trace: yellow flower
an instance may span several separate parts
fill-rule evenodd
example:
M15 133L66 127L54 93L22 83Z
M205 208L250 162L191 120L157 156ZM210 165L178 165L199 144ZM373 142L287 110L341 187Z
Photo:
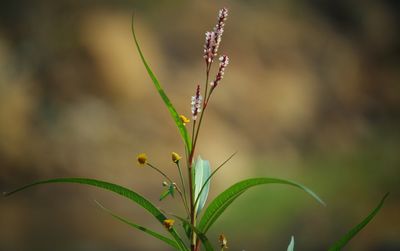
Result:
M137 156L137 160L140 165L145 165L147 162L147 155L144 153L142 153Z
M181 115L179 116L184 126L185 125L187 125L185 124L190 122L190 120L188 118L183 115Z
M171 219L166 219L163 221L163 225L169 230L172 229L172 228L174 224L175 220Z
M172 160L174 163L178 163L181 158L182 160L182 157L178 154L176 152L172 152L171 154L172 156Z
M219 237L219 239L220 245L222 249L226 249L228 248L227 245L227 240L226 238L222 233Z

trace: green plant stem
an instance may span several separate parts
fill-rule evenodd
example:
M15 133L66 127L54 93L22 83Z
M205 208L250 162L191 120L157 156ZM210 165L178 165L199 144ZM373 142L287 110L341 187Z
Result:
M188 214L190 214L189 209L188 211L187 198L186 190L185 186L186 187L184 182L183 177L182 171L179 164L179 160L178 162L177 160L176 165L178 169L181 183L181 185L183 190L183 194L184 202L185 206L187 209Z
M186 200L185 200L183 195L181 191L178 186L177 187L175 183L175 187L178 193L179 194L183 204L186 211L187 215L190 215L190 211L187 205Z
M212 62L206 65L206 73L205 88L203 106L196 132L195 131L195 120L193 125L192 142L192 148L191 153L189 157L189 161L188 161L191 167L193 164L193 159L197 142L198 137L202 122L209 99L209 96L207 96L208 88L209 75L212 63ZM196 223L196 216L195 207L196 203L194 203L195 197L194 199L193 181L191 181L191 213L190 217L191 223L194 227ZM192 230L191 246L191 250L194 251L198 250L200 246L200 242L199 242L195 232L193 231ZM190 171L190 177L192 180L192 168L191 168Z
M187 162L188 168L189 190L190 208L190 221L192 225L195 221L194 204L193 205L194 200L194 196L193 177L193 162L194 148L193 146ZM194 251L196 242L196 237L194 232L192 230L191 243L190 241L191 251Z
M146 163L148 166L152 168L159 173L164 177L171 183L173 183L172 179L166 174L158 168L153 165L149 163Z
M192 131L192 139L193 139L195 135L196 121L197 120L193 120ZM193 149L194 143L196 143L192 141L192 149ZM191 151L193 152L193 150Z
M205 84L204 99L204 104L206 103L205 101L207 97L208 84L209 78L209 74L211 66L211 63L207 65L206 70L206 79Z

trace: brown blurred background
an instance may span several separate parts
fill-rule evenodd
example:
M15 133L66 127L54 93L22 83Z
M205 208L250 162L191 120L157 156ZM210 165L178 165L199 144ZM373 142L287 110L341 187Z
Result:
M37 179L74 176L96 178L118 183L134 189L168 211L173 211L176 201L158 202L162 179L150 170L137 168L135 158L137 153L146 152L152 162L176 177L175 168L170 162L170 151L184 152L177 130L145 71L133 44L130 27L131 12L135 9L137 33L145 54L179 112L190 115L190 100L195 84L204 82L204 65L202 53L205 32L214 26L218 9L225 6L231 10L220 50L230 56L231 61L223 81L214 94L201 134L199 152L215 167L234 151L239 153L213 180L211 198L237 180L257 176L271 176L292 179L309 186L328 203L326 209L298 190L281 186L265 186L251 190L236 201L217 222L209 236L215 244L221 231L227 236L231 250L285 250L292 234L296 238L296 250L324 250L368 214L386 192L392 192L381 212L349 245L346 250L392 251L400 249L400 154L400 64L399 1L315 0L147 1L2 0L0 4L0 191L6 191ZM169 250L163 243L116 221L97 208L93 200L97 199L110 209L139 223L163 232L161 227L139 207L113 194L77 185L51 185L32 189L8 198L0 198L0 251L44 251Z

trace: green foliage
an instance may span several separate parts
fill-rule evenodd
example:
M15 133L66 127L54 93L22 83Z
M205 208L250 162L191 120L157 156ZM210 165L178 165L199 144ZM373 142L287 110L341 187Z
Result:
M173 216L175 217L181 221L182 221L183 224L187 226L193 231L195 232L204 246L204 247L206 250L207 251L214 251L214 249L208 239L204 233L194 226L189 222L185 219L176 215Z
M195 205L196 207L196 215L200 214L200 213L204 206L206 202L208 195L210 186L209 179L211 172L210 164L208 160L203 160L199 155L198 157L195 165L194 174L195 178L195 182L194 186L195 186L194 198L196 198L197 205Z
M174 196L175 189L174 184L169 184L167 189L160 195L160 199L159 200L161 201L167 197L169 195L171 195L173 198Z
M176 125L185 144L187 152L191 152L192 144L185 126L183 124L176 110L172 104L170 100L161 86L157 78L151 69L146 60L142 52L135 33L134 24L134 18L132 15L132 26L131 24L133 39L134 37L135 44L138 51L141 59L154 85L165 104L175 122Z
M59 178L53 179L39 181L23 186L5 194L7 196L11 195L31 187L44 184L55 183L72 183L83 184L100 188L113 192L129 199L139 205L152 215L162 224L167 219L163 213L149 201L147 199L135 192L119 185L99 180L83 178ZM181 250L187 250L184 243L176 231L173 228L168 231L173 237L179 246Z
M173 240L166 237L158 233L140 225L133 223L123 217L117 215L110 210L106 208L101 204L97 201L95 199L96 204L103 210L109 214L113 217L122 222L127 224L132 227L142 231L166 243L176 249L179 249L179 247L177 243Z
M353 228L347 233L338 241L330 247L329 251L335 251L340 250L355 236L372 220L382 207L386 198L388 197L389 193L388 193L384 195L384 196L381 200L377 206L366 218Z
M206 233L213 224L218 218L233 201L244 192L251 187L259 185L268 184L283 184L293 186L299 188L313 197L320 203L325 206L325 204L315 193L306 187L300 184L290 181L281 179L271 178L252 178L236 183L216 197L210 204L207 208L204 214L199 223L198 227L202 232Z
M128 225L160 240L179 251L198 251L201 243L206 251L214 251L212 246L206 234L215 222L236 199L250 188L260 185L271 184L281 184L295 187L307 193L321 204L326 205L315 193L308 188L298 183L282 179L264 177L248 179L238 182L221 193L209 204L200 220L198 218L206 203L210 188L210 178L235 155L235 153L213 171L208 160L204 160L200 157L193 163L196 145L203 118L207 105L212 93L224 76L225 71L230 59L225 55L221 55L217 74L212 82L211 89L207 92L210 76L210 72L213 61L217 58L217 52L228 13L227 8L222 8L219 13L218 22L211 33L207 31L204 55L206 70L204 98L200 92L200 85L197 86L195 95L191 100L193 120L192 136L190 137L184 124L190 121L185 118L182 120L144 57L135 33L134 24L132 16L132 33L135 44L143 64L155 87L172 117L177 127L185 146L187 177L188 186L185 185L179 160L182 158L176 153L172 152L172 162L177 165L181 181L181 188L164 172L149 162L145 153L139 154L138 159L139 164L152 168L169 181L162 184L167 187L160 197L160 201L170 195L175 198L174 193L178 195L186 211L186 217L170 214L182 222L183 229L190 243L190 250L174 228L174 220L167 218L162 211L141 195L131 190L119 185L99 180L83 178L62 178L38 181L24 186L5 194L7 196L37 185L53 183L77 183L96 187L113 192L129 199L140 206L157 219L164 227L172 237L172 239L138 224L132 222L114 213L96 201L99 207L116 219ZM371 221L381 208L388 194L386 194L375 209L359 224L352 229L330 248L329 251L339 250L344 246ZM287 250L294 251L294 238L293 235ZM222 251L227 247L227 239L223 235ZM200 119L197 121L197 115L201 112ZM187 195L185 187L190 189Z

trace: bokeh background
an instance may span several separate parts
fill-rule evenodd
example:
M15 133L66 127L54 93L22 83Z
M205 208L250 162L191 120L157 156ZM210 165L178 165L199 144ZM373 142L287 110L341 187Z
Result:
M285 250L292 234L296 238L296 250L324 250L368 214L386 192L392 192L378 216L347 246L346 250L390 251L400 249L400 132L400 67L399 1L315 0L146 1L2 0L0 4L0 190L6 191L37 179L75 176L96 178L118 183L140 192L168 211L172 211L177 201L158 202L162 179L149 169L136 167L136 153L146 152L152 162L176 178L176 169L170 162L170 151L183 152L183 147L176 129L145 71L134 46L130 28L132 9L136 12L137 33L145 54L179 112L190 115L190 99L196 84L204 82L204 65L202 53L205 32L214 26L218 9L225 6L231 10L220 50L232 58L225 77L216 91L206 117L198 150L215 167L233 152L238 151L238 155L213 179L211 198L234 182L254 176L273 176L296 180L315 190L327 203L328 207L322 207L301 191L283 186L266 186L250 190L233 204L210 232L210 239L217 244L217 236L222 232L227 236L231 250ZM97 199L112 210L136 222L161 231L162 227L139 207L110 193L76 185L52 185L32 189L8 198L0 198L0 251L69 250L79 251L134 250L169 250L163 243L116 221L97 207L93 201Z

